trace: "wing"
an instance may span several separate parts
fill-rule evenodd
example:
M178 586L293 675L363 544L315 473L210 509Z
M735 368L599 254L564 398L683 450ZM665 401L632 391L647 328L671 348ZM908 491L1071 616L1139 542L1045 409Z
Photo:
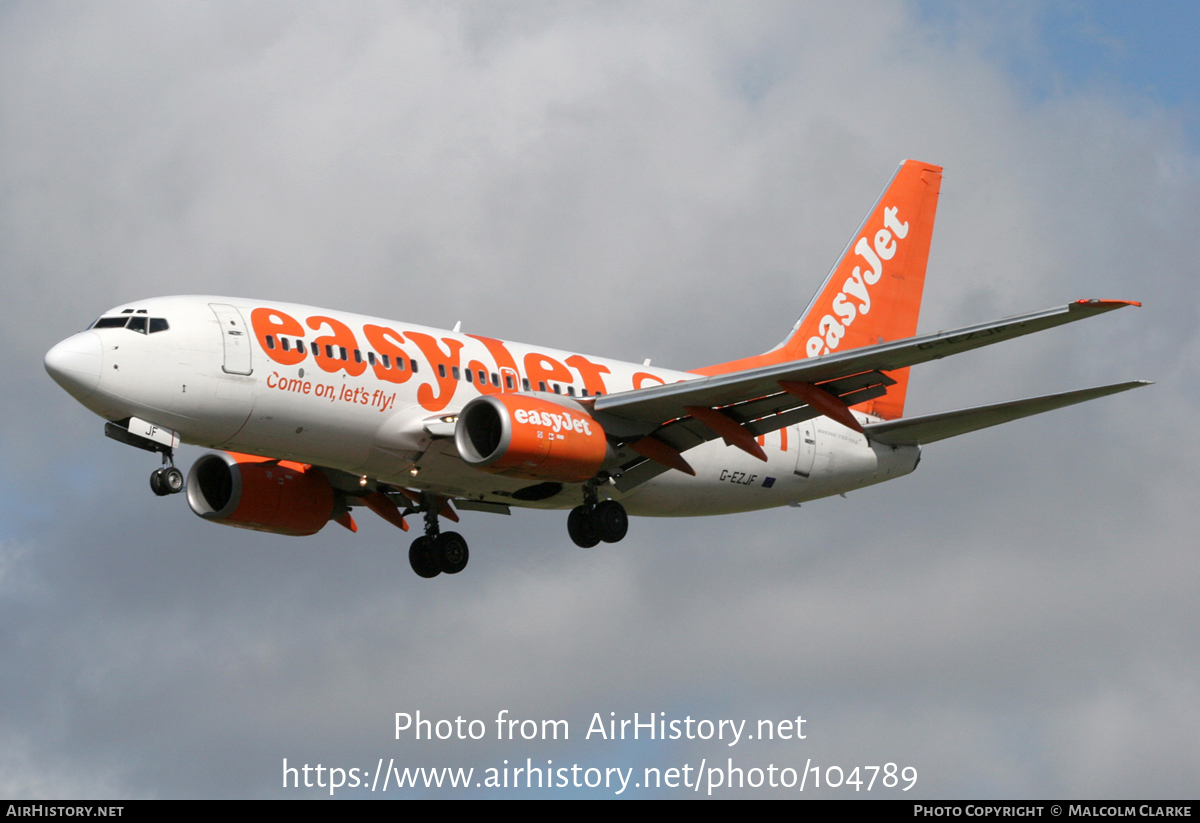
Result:
M595 399L593 414L608 434L627 442L618 453L617 487L625 492L671 467L690 470L679 454L718 436L753 453L753 437L823 414L860 429L846 407L883 395L892 381L887 372L971 350L1140 303L1110 300L1080 300L1059 308L817 357L603 396ZM716 419L707 411L716 409L722 419Z

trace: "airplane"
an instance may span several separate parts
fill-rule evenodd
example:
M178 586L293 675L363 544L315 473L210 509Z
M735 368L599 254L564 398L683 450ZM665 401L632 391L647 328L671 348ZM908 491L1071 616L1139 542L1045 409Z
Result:
M1136 381L915 417L903 417L909 367L1140 303L1086 298L1061 307L930 334L915 334L942 175L939 166L910 160L902 162L785 340L766 353L683 372L629 363L453 331L282 302L214 296L163 296L116 306L45 354L45 368L61 387L104 420L108 437L162 455L150 485L160 497L184 492L192 512L215 523L290 536L313 535L331 521L357 532L352 510L365 507L406 532L409 516L422 515L424 528L408 549L410 566L423 579L461 572L469 562L468 544L459 533L440 529L440 520L459 521L458 509L508 515L513 506L567 511L568 536L583 549L626 537L629 516L691 516L753 511L831 496L912 473L928 443L1150 384ZM198 458L185 478L172 459L180 442L217 449Z

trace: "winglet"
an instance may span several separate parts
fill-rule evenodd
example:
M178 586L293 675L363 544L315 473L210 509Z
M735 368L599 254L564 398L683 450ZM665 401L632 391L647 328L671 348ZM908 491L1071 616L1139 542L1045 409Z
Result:
M1118 300L1092 299L1079 299L1074 303L1088 305L1110 305L1116 308L1124 306L1128 306L1143 307L1140 301Z

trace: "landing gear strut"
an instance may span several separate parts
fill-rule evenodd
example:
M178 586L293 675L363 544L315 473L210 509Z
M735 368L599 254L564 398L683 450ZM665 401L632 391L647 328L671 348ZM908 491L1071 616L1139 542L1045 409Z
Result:
M469 558L469 551L465 539L456 532L440 532L438 521L438 499L432 495L423 495L421 504L416 510L424 513L425 534L412 542L409 552L409 561L414 573L423 578L432 578L441 573L456 574L466 568Z
M184 478L182 472L173 465L173 453L166 449L163 453L163 466L152 473L150 477L150 486L156 496L166 496L181 492L184 487Z
M595 484L589 483L584 490L585 502L571 511L568 517L568 532L573 542L581 548L592 548L600 542L617 543L626 536L628 528L628 516L623 506L615 500L597 501L598 496Z

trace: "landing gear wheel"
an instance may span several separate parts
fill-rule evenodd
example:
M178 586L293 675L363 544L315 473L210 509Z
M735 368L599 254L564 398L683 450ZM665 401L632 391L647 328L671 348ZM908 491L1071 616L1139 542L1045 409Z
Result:
M591 518L602 541L609 543L617 543L626 536L628 528L628 516L621 503L613 500L605 500L597 505L591 514Z
M154 494L158 496L165 496L178 493L184 489L184 478L182 472L172 465L168 464L156 470L150 475L150 485Z
M433 546L432 555L441 571L447 574L456 574L460 572L467 566L469 558L469 552L466 541L457 532L445 532L433 539Z
M410 547L409 554L410 565L415 573L422 578L434 578L442 571L436 561L432 548L432 539L426 536L421 536L414 540Z
M172 493L168 487L165 477L167 469L160 469L153 471L150 477L150 486L154 494L158 496L166 496Z
M571 510L567 523L569 536L576 545L582 548L590 548L596 546L602 539L593 513L585 506L581 505Z
M175 494L181 492L184 487L184 478L182 472L174 466L171 466L160 470L162 479L162 484L167 490L167 494Z

